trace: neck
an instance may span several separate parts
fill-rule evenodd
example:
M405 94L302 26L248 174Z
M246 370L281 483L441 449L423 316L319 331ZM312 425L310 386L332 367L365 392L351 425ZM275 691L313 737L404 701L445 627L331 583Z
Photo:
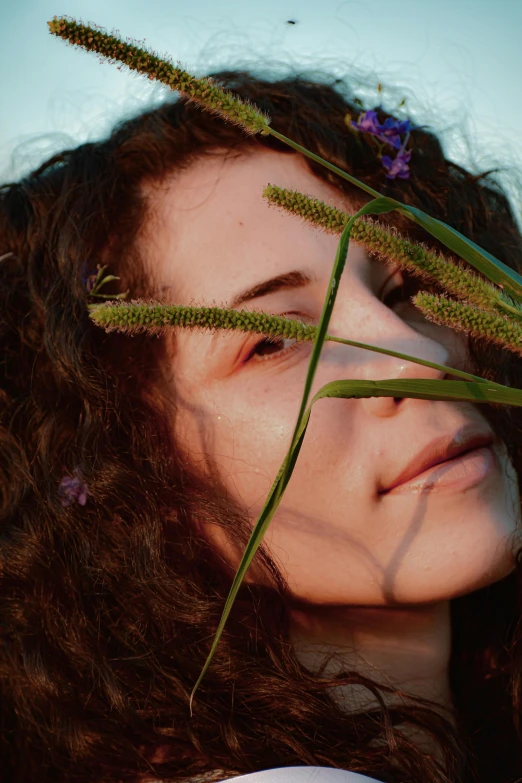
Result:
M299 660L308 670L317 671L329 653L335 652L336 656L324 670L324 676L331 676L342 669L356 672L380 684L387 685L411 695L430 699L440 706L445 717L451 720L454 708L449 679L449 661L451 650L450 606L447 602L410 606L383 607L349 606L301 606L293 611L292 638ZM349 712L379 707L379 702L363 685L338 686L332 695L343 709ZM402 698L383 692L384 702L389 706L404 704Z

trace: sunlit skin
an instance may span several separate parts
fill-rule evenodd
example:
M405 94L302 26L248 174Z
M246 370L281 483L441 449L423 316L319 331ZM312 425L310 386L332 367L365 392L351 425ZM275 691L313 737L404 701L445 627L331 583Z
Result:
M479 406L472 403L384 398L326 399L315 404L296 468L265 538L301 606L294 614L293 636L304 662L313 667L317 652L344 648L345 661L364 670L409 692L438 698L441 704L452 705L447 670L451 646L449 601L506 577L514 568L513 552L520 518L520 503L515 472L502 443L494 442L500 465L492 477L467 490L381 496L378 489L435 438L473 422L489 428ZM302 156L261 150L237 158L217 152L160 185L148 188L152 216L141 241L149 265L162 287L162 302L226 306L242 291L281 273L298 269L317 276L318 281L301 288L273 293L238 306L319 323L339 239L269 204L261 195L268 183L297 190L353 213L345 194L311 174ZM298 343L295 350L263 345L251 356L262 336L243 333L178 330L172 364L172 390L178 402L177 433L192 459L202 466L214 463L230 492L243 504L254 524L290 445L312 350L311 343ZM387 305L387 295L402 282L401 273L369 257L363 246L351 243L328 333L394 350L470 372L463 335L430 322L406 299ZM325 343L312 388L312 395L331 380L350 379L444 378L443 372L378 353L336 343ZM207 530L216 546L228 552L223 532Z

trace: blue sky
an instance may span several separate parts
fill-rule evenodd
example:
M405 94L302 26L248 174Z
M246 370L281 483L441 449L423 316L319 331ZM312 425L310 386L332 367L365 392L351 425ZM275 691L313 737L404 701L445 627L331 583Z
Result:
M522 119L521 82L522 70L522 0L262 0L167 0L0 0L0 71L3 75L0 91L0 182L26 173L49 154L66 146L105 135L116 120L163 99L167 90L137 75L122 71L50 35L46 23L53 15L66 15L110 29L118 28L122 36L141 40L162 55L166 54L196 75L224 67L252 67L259 73L286 75L289 68L310 71L317 67L337 76L348 75L361 97L377 97L377 83L383 84L383 103L391 112L406 97L407 115L441 132L447 156L477 171L499 165L522 176L522 157L518 149ZM521 197L512 189L511 196L519 218L522 213Z

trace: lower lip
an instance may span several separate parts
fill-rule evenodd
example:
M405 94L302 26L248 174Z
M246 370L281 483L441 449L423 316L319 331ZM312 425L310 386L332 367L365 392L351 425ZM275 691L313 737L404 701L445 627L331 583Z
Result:
M459 491L479 484L494 473L497 467L497 458L491 446L485 446L469 451L461 456L433 466L409 481L398 485L384 494L416 493L447 490Z

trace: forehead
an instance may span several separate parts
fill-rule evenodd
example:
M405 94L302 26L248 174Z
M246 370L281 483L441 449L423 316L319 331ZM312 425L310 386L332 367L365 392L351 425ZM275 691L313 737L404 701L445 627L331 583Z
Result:
M205 156L149 193L151 218L145 236L145 254L160 285L179 303L195 301L221 305L237 291L251 285L263 276L268 277L297 266L310 267L323 257L331 270L339 240L339 236L327 234L306 221L270 204L261 194L268 184L296 190L349 212L353 210L344 194L312 174L301 156L260 149L231 157L224 149Z

